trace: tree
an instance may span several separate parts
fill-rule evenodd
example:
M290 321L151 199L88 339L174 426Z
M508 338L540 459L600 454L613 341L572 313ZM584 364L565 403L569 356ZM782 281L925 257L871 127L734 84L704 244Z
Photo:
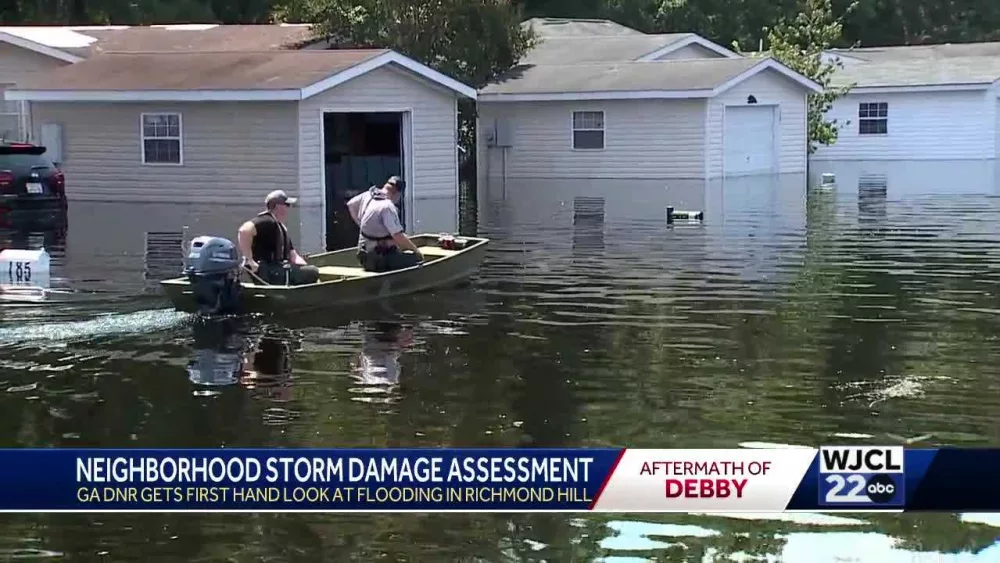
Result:
M532 45L534 36L531 30L521 25L522 9L510 0L285 0L275 13L281 20L314 22L318 35L333 42L339 48L390 48L478 89L495 80L514 66ZM460 107L460 129L463 146L472 151L474 113L472 104L464 103Z
M759 54L771 56L821 85L824 89L823 93L809 95L808 104L808 118L809 152L813 154L818 144L830 145L836 142L840 125L836 119L828 120L826 114L835 100L846 94L854 85L835 85L833 80L835 71L843 66L841 62L823 57L823 53L842 38L842 18L834 18L831 0L806 0L802 10L791 20L782 17L772 29L764 28L767 51ZM856 2L849 5L845 15L855 8ZM739 50L740 46L734 42L734 49Z

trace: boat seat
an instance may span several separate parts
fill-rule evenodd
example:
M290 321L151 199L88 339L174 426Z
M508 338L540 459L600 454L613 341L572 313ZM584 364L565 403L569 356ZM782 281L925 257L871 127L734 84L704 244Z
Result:
M444 249L437 246L432 246L424 246L418 247L421 252L424 256L434 256L439 257L450 256L460 252L457 250Z
M321 278L359 277L364 277L376 275L379 273L377 272L370 272L358 267L336 266L323 266L318 268Z

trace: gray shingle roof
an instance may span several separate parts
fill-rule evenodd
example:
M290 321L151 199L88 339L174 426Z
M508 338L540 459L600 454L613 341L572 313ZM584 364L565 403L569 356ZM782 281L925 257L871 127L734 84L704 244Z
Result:
M39 73L19 84L16 90L104 91L211 90L267 90L300 89L336 74L359 63L387 52L383 50L277 50L257 52L226 52L112 53L102 54L49 72Z
M584 37L577 36L567 37L541 37L533 49L523 57L521 62L525 64L564 64L632 61L657 50L692 36L689 32L676 34L638 35L611 35Z
M506 81L489 85L479 92L484 95L499 94L527 94L589 92L711 90L767 59L742 58L738 59L721 59L698 59L663 61L602 63L559 65L521 65L511 72Z
M312 28L307 25L262 24L258 25L233 25L194 24L173 26L22 26L0 27L0 32L7 33L84 58L107 52L200 51L259 51L295 48L313 39Z
M1000 56L1000 42L989 42L985 43L969 43L899 46L872 47L852 49L830 49L829 52L869 61L877 61L927 59L936 59L962 57Z
M643 35L641 31L618 24L610 20L602 19L578 19L556 18L533 18L522 22L522 25L533 29L538 36L555 37L580 36Z
M833 82L837 85L848 85L854 82L856 87L929 86L966 84L989 84L1000 79L1000 57L978 56L972 57L894 59L868 62L848 62L834 73Z

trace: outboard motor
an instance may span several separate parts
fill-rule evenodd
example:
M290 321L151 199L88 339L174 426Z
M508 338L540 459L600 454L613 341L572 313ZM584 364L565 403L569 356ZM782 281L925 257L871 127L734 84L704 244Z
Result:
M192 240L188 258L188 265L184 272L190 283L200 313L209 314L236 314L240 312L242 301L242 290L239 279L241 265L241 259L234 244L225 238L209 236L201 236Z

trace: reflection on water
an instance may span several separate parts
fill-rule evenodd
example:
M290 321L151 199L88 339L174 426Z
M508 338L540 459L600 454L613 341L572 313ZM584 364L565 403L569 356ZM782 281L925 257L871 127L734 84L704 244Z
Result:
M366 402L392 402L395 398L394 393L400 381L401 374L400 355L413 344L413 330L396 323L379 322L365 327L362 338L362 345L354 368L358 385L352 390L359 395L355 400Z
M658 207L631 217L619 191L589 185L587 193L534 202L509 181L507 201L484 202L479 234L496 238L473 285L354 309L323 311L279 322L263 318L207 324L169 309L144 263L144 231L178 228L170 222L133 221L108 241L103 222L73 220L65 243L43 241L53 258L52 280L66 291L38 303L0 304L0 433L6 446L251 447L586 445L648 447L764 447L837 443L980 446L1000 444L994 416L1000 406L1000 302L997 293L1000 200L987 194L900 196L893 171L863 170L867 178L838 173L838 189L800 197L767 192L788 189L783 181L715 186L705 224L668 228ZM998 515L759 515L385 515L6 515L0 519L0 556L141 561L154 554L166 560L637 561L998 561ZM694 198L698 190L671 185L664 198ZM153 210L133 209L129 217L154 216Z
M233 319L200 319L192 324L194 357L188 364L187 369L190 381L197 386L224 386L236 384L243 372L246 360L244 356L248 348L246 339L239 330L238 322Z
M996 561L1000 553L1000 541L991 538L997 531L987 529L981 530L974 547L953 552L943 552L933 548L916 552L908 546L889 535L879 532L876 525L861 519L815 514L796 513L792 514L742 514L705 516L701 520L684 524L644 521L609 521L607 525L614 533L603 540L601 547L611 552L640 555L645 557L615 557L614 561L647 561L646 556L662 553L672 554L667 560L686 561L763 561L837 563L849 562L870 563L929 561L954 563Z

